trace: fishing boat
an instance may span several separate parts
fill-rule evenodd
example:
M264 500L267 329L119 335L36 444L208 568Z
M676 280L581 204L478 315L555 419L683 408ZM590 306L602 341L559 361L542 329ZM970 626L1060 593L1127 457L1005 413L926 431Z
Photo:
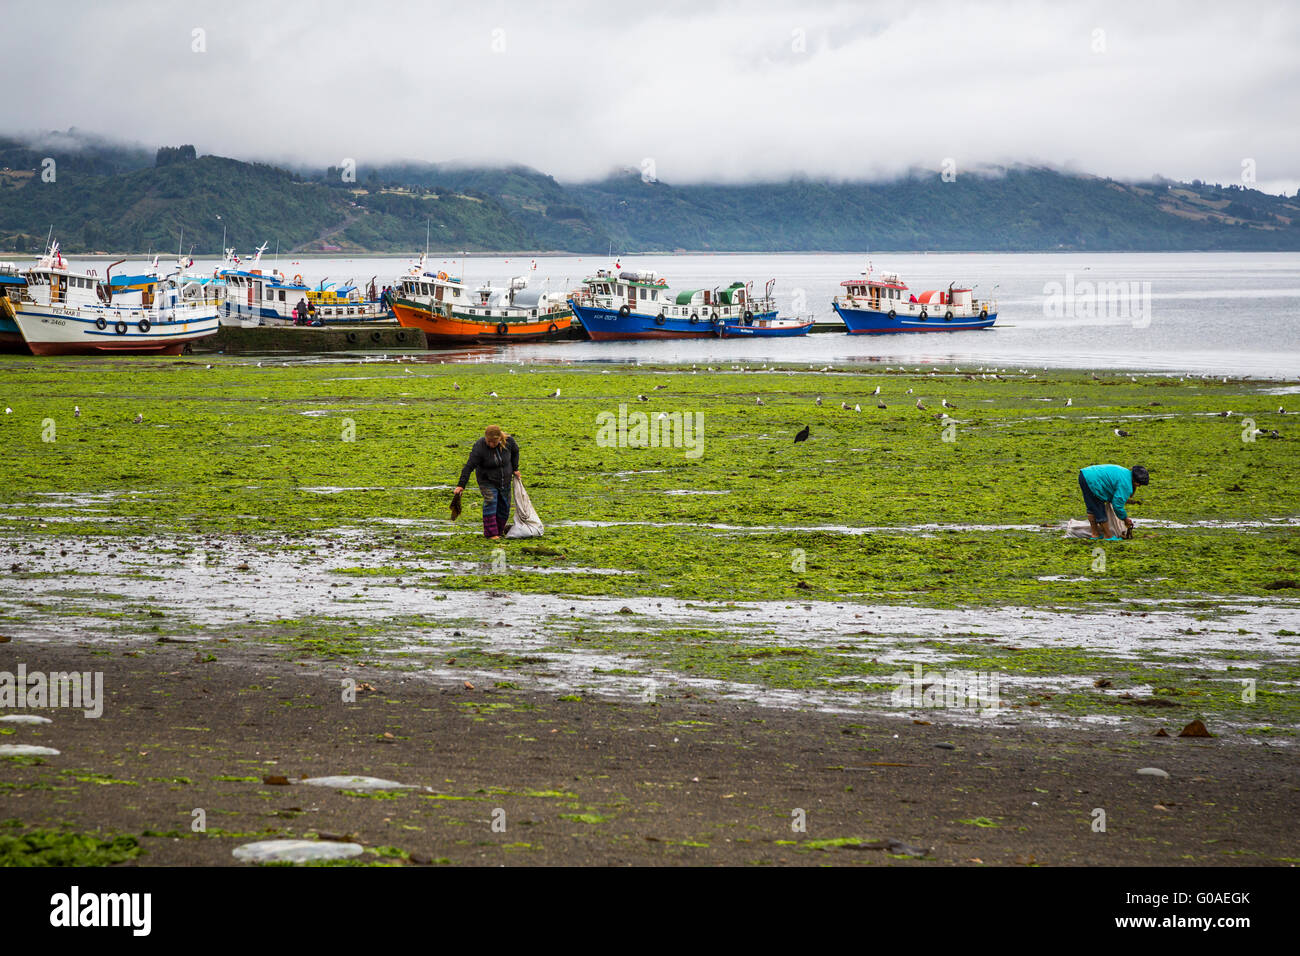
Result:
M714 327L715 334L721 338L743 338L794 337L808 334L814 323L812 316L763 317L755 316L747 320L743 315L735 318L728 317L721 320ZM765 290L764 300L771 301L775 280L770 280Z
M308 290L307 299L314 308L316 318L327 325L366 323L379 323L392 324L397 321L380 297L375 282L376 277L372 277L364 295L351 281L337 286L322 279L317 288Z
M218 307L210 300L184 290L181 270L130 290L115 292L110 276L101 279L93 272L74 271L63 258L56 241L34 267L23 273L27 283L19 299L7 300L14 320L29 349L36 355L94 354L99 353L179 354L188 344L217 332Z
M392 294L391 307L401 326L422 330L430 342L439 344L541 341L568 336L574 313L564 304L565 295L529 288L526 277L514 277L504 290L485 285L470 292L459 277L426 271L424 256L399 280Z
M13 301L22 298L26 288L26 279L16 265L10 262L2 262L0 266L0 351L27 353L29 350L14 318Z
M980 300L973 296L973 289L950 284L947 289L912 293L896 273L883 272L875 275L870 265L861 277L841 282L845 292L833 299L833 307L844 322L850 334L879 334L899 332L949 332L992 327L997 317L996 299Z
M300 274L290 279L277 269L262 270L261 258L268 244L262 243L245 269L233 249L226 250L226 261L236 267L219 271L218 277L224 280L226 292L221 312L221 324L226 326L251 327L262 325L295 325L298 304L308 302L309 290Z
M770 294L773 283L769 282L765 296L754 297L751 284L734 282L725 289L698 289L673 292L665 280L652 270L622 270L616 265L615 270L601 270L583 280L583 285L570 299L574 314L590 338L597 341L611 340L682 338L701 338L716 335L718 326L758 327L757 323L776 321L778 314Z

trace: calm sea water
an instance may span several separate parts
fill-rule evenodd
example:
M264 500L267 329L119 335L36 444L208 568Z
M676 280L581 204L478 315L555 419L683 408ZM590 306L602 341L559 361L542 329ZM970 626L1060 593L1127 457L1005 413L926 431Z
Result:
M914 292L947 287L950 282L974 286L976 297L997 297L1000 317L994 329L977 332L875 336L816 334L799 339L733 341L716 339L615 343L568 342L473 350L472 356L481 360L584 362L588 361L713 363L781 361L815 364L860 362L1137 369L1282 377L1300 376L1300 253L865 254L768 254L631 256L620 259L623 268L656 269L674 289L722 287L735 280L753 281L756 291L774 277L780 309L814 314L819 321L839 321L829 304L843 280L862 274L869 258L877 271L896 271ZM614 264L606 257L474 257L461 260L434 256L427 267L462 275L467 283L504 285L511 276L528 275L532 283L568 290L593 271ZM277 266L290 276L301 273L307 281L389 281L413 264L414 258L282 258ZM201 259L196 269L216 265Z

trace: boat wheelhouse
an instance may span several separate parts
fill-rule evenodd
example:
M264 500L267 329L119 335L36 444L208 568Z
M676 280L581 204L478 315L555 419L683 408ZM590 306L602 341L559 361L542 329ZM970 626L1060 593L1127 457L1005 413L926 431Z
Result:
M583 280L583 286L572 294L570 305L587 334L594 340L621 340L645 338L701 338L718 334L718 328L776 321L778 314L771 296L772 281L762 297L753 296L752 283L734 282L725 289L697 289L672 292L665 280L652 270L601 270Z
M260 268L261 257L267 246L264 242L256 251L247 269L228 269L219 273L219 278L224 279L226 288L220 323L227 326L294 325L298 304L307 302L309 290L299 274L290 280L278 269L264 270ZM238 266L238 259L229 254L234 250L228 250L228 257Z
M485 284L470 294L459 277L425 271L425 260L422 256L419 263L398 281L392 295L391 307L401 326L423 330L431 342L443 343L533 341L564 337L570 330L573 314L566 304L564 294L529 288L526 277L515 277L502 290Z
M996 322L998 303L994 299L981 300L974 297L973 289L950 284L946 290L929 290L914 294L896 273L876 273L870 268L858 278L841 282L844 293L833 300L833 307L844 322L850 334L878 334L898 332L945 332L989 328Z
M217 305L203 298L183 294L183 273L178 272L116 292L110 278L100 279L95 273L73 270L63 259L55 242L48 253L23 275L27 282L19 298L7 300L13 319L29 349L36 355L91 354L99 352L179 354L191 342L215 333L218 327Z

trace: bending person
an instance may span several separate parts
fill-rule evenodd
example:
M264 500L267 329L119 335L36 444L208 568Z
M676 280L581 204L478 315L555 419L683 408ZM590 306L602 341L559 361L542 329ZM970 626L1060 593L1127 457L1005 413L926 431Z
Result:
M511 501L511 479L519 475L519 448L513 437L507 434L497 425L490 425L485 429L484 436L476 441L462 470L455 493L462 493L471 473L476 473L478 486L483 497L483 533L487 539L496 540L506 531Z
M1080 471L1078 479L1087 511L1093 537L1105 537L1104 528L1106 521L1105 505L1110 502L1117 517L1123 520L1127 529L1132 529L1133 521L1126 515L1125 504L1133 496L1136 486L1149 484L1149 474L1145 467L1138 465L1128 468L1113 464L1101 464L1086 467Z

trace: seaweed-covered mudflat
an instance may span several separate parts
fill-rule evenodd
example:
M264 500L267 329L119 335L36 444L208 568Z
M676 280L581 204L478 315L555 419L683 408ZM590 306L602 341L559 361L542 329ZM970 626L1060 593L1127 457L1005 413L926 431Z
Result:
M147 862L227 861L239 835L347 832L345 798L314 831L281 817L175 850L147 833L189 834L197 767L224 784L233 761L263 762L231 739L195 747L196 734L214 735L212 697L194 696L192 730L181 699L201 685L235 711L255 705L259 738L284 771L405 773L443 812L456 795L514 792L515 761L549 732L602 724L585 749L623 754L648 726L674 740L716 733L722 750L796 746L820 766L911 766L921 734L982 760L1000 746L1026 760L1071 759L1071 739L1123 753L1163 747L1139 764L1088 766L1090 777L1127 779L1179 752L1293 773L1300 718L1300 386L1285 382L1009 367L502 366L372 354L342 361L0 358L0 636L0 671L82 662L109 675L102 718L55 713L53 725L0 723L0 743L45 743L60 755L16 754L0 762L0 785L17 797L55 790L55 801L15 802L15 829L81 840L85 830L141 838ZM938 800L930 811L958 834L945 851L934 827L883 833L840 806L834 832L791 833L789 808L758 847L719 838L719 827L760 825L711 818L707 830L637 837L648 806L687 798L669 786L609 794L608 773L570 749L528 776L528 793L560 794L539 861L610 859L588 841L630 808L642 822L610 839L627 860L669 860L665 840L729 862L782 862L781 855L841 850L837 859L1013 862L1028 855L1015 840L963 856L966 836L1012 826L975 805L958 810L894 775L887 789L900 800ZM472 442L492 422L520 442L522 474L547 530L543 538L484 541L472 487L459 522L448 520L449 495ZM1138 525L1132 541L1067 539L1063 522L1082 516L1077 469L1106 461L1148 466L1152 479L1129 508ZM364 838L370 862L499 860L498 831L451 839L415 818ZM450 787L433 756L420 757L421 721L441 708L474 727L481 764L468 757ZM303 728L277 718L310 692L264 701L277 680L334 700L342 681L362 689L346 711ZM378 746L410 741L397 766L355 756L358 710L388 704ZM1111 859L1064 818L1036 861ZM1138 860L1221 859L1196 822ZM1297 848L1260 829L1247 852L1256 861L1292 859ZM726 767L696 753L655 773L692 766L727 791ZM150 798L106 804L87 781L149 789ZM890 837L927 853L843 853ZM175 766L148 771L129 754L166 750ZM163 697L173 723L150 725L144 695ZM876 759L829 756L870 735ZM775 807L756 768L753 807ZM17 857L47 853L38 839L11 851ZM1214 737L1176 737L1196 720ZM96 747L71 760L79 733ZM794 759L771 774L807 771Z

